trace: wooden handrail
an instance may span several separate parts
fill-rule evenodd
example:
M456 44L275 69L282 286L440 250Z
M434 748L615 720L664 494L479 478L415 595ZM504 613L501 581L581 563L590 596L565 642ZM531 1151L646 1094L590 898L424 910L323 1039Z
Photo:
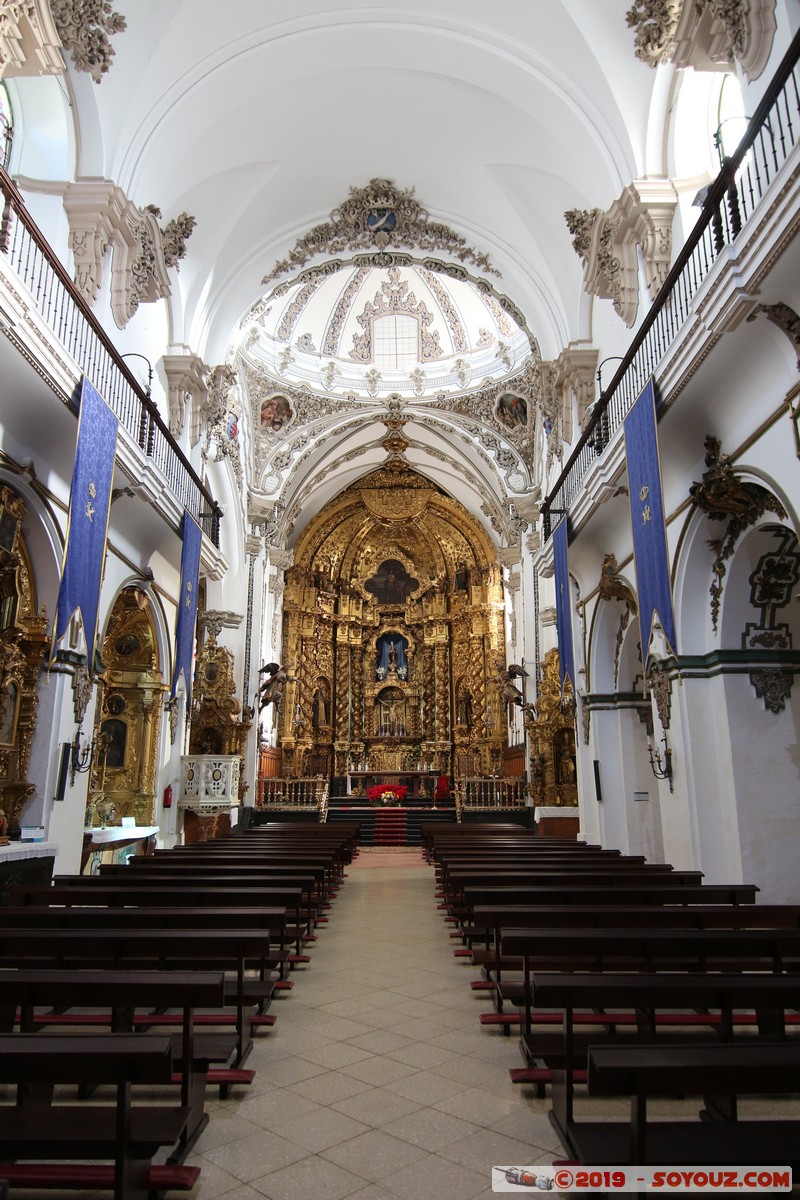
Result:
M716 252L723 246L723 214L726 203L730 211L730 225L733 239L741 229L737 183L737 172L758 138L766 131L774 147L774 135L770 123L773 112L792 76L800 55L800 32L798 32L782 60L770 85L749 122L745 134L735 152L724 160L718 176L708 189L703 204L701 214L683 246L608 387L604 390L595 405L589 421L542 506L545 539L549 538L551 530L551 514L564 514L570 505L555 509L556 503L583 451L599 437L604 441L602 423L611 402L658 318L670 299L704 236L712 227ZM795 81L795 100L798 89Z
M0 189L4 197L2 219L0 226L0 252L8 257L13 217L20 222L52 272L68 295L69 299L107 355L112 368L122 376L147 418L146 422L140 421L140 431L148 424L155 428L205 503L205 511L197 510L200 517L211 518L211 538L218 546L218 523L222 515L221 510L172 435L151 398L146 394L129 369L28 210L16 184L4 168L0 165ZM151 427L146 434L140 433L139 444L150 457L155 436ZM73 396L68 404L77 414L77 406Z

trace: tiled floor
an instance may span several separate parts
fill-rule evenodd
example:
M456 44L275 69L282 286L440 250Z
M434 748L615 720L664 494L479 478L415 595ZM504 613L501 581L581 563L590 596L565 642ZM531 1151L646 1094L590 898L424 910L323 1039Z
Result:
M364 849L337 900L328 925L319 929L310 965L295 972L296 987L272 1005L279 1021L268 1035L259 1035L248 1065L257 1068L255 1083L224 1102L210 1102L211 1120L189 1161L202 1167L201 1179L190 1200L336 1200L347 1196L363 1200L463 1200L491 1196L492 1164L551 1162L561 1149L546 1116L547 1102L530 1100L509 1082L508 1067L522 1065L515 1039L478 1027L478 1014L490 1007L485 996L468 989L475 969L452 956L453 945L434 898L433 872L415 854Z

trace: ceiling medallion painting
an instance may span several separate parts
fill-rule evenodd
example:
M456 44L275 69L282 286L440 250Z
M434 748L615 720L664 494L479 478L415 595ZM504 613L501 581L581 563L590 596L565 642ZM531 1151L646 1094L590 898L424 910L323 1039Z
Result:
M442 223L430 221L428 214L414 198L414 189L401 189L391 180L373 179L363 188L350 188L349 198L331 214L331 220L315 227L298 240L286 259L279 261L261 282L267 284L292 271L301 268L317 255L351 253L362 251L372 246L382 250L389 246L421 250L425 252L444 251L459 261L470 264L482 272L496 276L500 274L486 255L468 246L464 238Z

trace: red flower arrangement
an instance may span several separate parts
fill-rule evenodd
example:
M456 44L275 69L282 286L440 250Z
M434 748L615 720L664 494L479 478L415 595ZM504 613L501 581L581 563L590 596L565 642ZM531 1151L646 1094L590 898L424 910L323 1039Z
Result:
M368 789L367 794L369 800L373 803L388 805L400 804L405 798L408 791L407 787L402 785L386 784L378 784Z

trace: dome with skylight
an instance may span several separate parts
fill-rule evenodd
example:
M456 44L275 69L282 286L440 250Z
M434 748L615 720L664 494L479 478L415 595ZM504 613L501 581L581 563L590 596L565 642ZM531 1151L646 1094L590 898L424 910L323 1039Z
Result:
M281 284L250 309L240 327L243 348L254 365L290 386L318 389L334 394L381 398L393 393L423 398L439 393L463 392L515 374L532 351L532 341L513 305L489 284L469 277L463 269L447 272L438 264L395 263L389 254L387 266L375 265L375 255L368 261L318 268L287 284Z

